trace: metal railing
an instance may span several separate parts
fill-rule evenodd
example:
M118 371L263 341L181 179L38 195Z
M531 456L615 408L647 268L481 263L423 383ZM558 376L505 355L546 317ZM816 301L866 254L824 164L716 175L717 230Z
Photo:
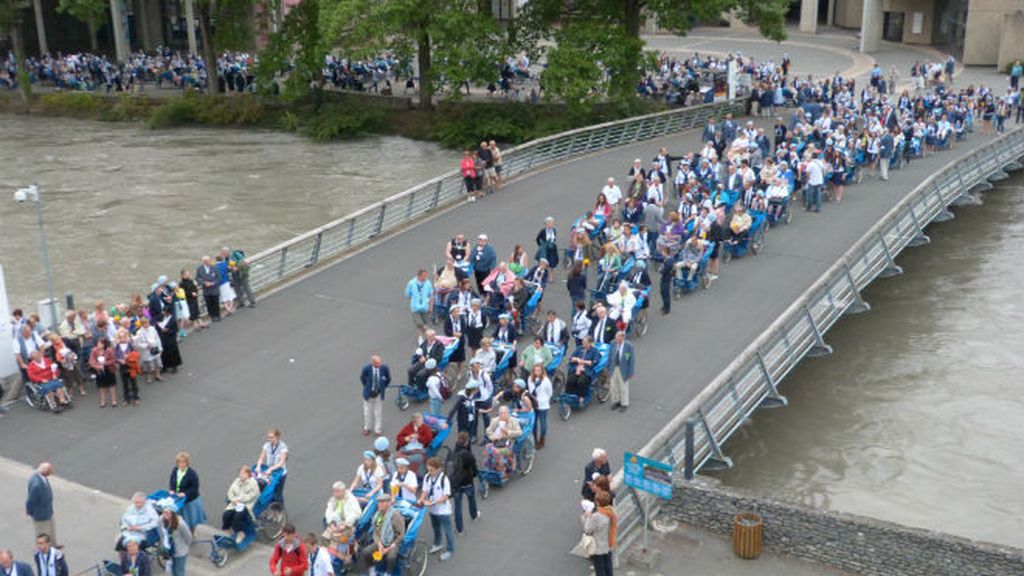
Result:
M778 384L806 356L828 354L832 349L824 342L823 334L845 314L866 311L870 307L861 299L860 291L877 278L902 273L894 259L904 248L928 243L923 227L933 221L944 221L953 218L947 207L976 187L989 186L988 181L1005 177L1004 168L1021 169L1018 159L1024 157L1024 130L1015 130L952 162L925 180L870 229L665 427L637 453L644 456L669 462L688 479L703 467L727 467L732 464L720 448L757 408L785 405L786 399L779 393ZM633 490L632 497L618 499L616 507L619 520L618 550L625 552L660 505L659 499ZM620 471L614 479L613 488L621 490ZM643 505L648 506L648 518L644 518Z
M454 170L270 248L250 257L250 282L253 289L259 291L286 280L320 262L356 248L436 209L454 204L466 198L462 177L458 170ZM673 110L569 131L529 142L506 151L503 155L503 176L512 178L543 167L587 153L629 144L672 133L702 127L710 117L743 112L744 104L741 100Z

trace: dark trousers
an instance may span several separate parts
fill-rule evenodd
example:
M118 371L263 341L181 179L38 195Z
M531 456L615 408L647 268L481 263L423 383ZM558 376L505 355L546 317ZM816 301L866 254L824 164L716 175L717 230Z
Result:
M577 375L574 370L566 378L565 392L579 396L581 398L585 396L587 389L590 385L590 376L585 372Z
M613 576L613 568L611 551L605 554L589 556L595 569L595 576Z
M663 276L660 282L660 292L662 303L662 311L667 312L671 311L671 301L672 297L671 292L671 276L663 272Z
M455 489L453 496L454 502L454 509L455 525L457 533L462 533L463 529L462 501L464 494L468 500L468 510L470 519L476 518L478 511L475 492L475 484L470 484L465 486L461 486Z
M245 532L250 520L248 510L242 510L240 513L232 508L224 511L222 515L222 530L231 530L234 532Z
M208 315L212 319L219 320L221 316L220 311L219 294L215 293L213 294L204 294L204 299Z
M130 372L127 366L121 366L119 370L120 376L122 383L124 400L127 402L135 400L139 400L137 377L131 377Z
M484 285L483 283L487 276L490 274L491 270L487 270L483 271L479 270L474 270L474 275L478 289L480 294L484 294Z

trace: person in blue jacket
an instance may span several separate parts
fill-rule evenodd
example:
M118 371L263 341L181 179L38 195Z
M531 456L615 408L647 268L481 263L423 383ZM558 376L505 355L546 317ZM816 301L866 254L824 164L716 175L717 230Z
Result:
M495 250L488 242L488 236L485 234L480 234L478 238L478 242L471 252L470 257L470 263L472 264L479 293L484 293L484 281L488 276L497 264L497 259Z

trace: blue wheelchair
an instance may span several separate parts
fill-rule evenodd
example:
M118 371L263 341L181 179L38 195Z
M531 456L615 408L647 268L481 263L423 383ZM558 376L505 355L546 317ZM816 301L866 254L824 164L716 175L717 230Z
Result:
M730 240L725 241L722 247L721 256L723 262L727 262L734 258L743 257L748 251L756 255L763 249L765 241L767 222L767 217L765 212L761 211L750 210L750 214L752 218L752 223L747 233L742 239L734 241Z
M698 263L696 271L691 275L678 263L674 269L675 273L672 283L674 299L678 299L684 294L692 292L699 288L706 288L708 284L707 267L711 254L714 252L715 242L707 242L703 253Z
M282 470L278 469L273 472L262 486L260 495L253 506L252 513L245 525L244 538L239 542L230 534L216 534L211 541L197 542L210 544L209 560L218 568L226 565L232 553L240 553L246 551L259 537L271 543L278 538L287 519L284 503L275 500L276 489L283 476ZM265 471L266 465L258 470L253 466L254 477Z
M428 399L429 395L425 385L415 382L411 384L400 385L395 400L396 405L400 410L404 411L408 409L411 403L422 403ZM459 338L440 336L435 337L445 345L442 357L436 366L439 373L443 372L449 363L451 356L460 345ZM415 355L412 360L415 362Z
M510 470L507 475L503 475L497 470L484 468L479 471L480 493L483 498L489 497L491 485L501 487L507 485L516 472L524 476L531 473L535 457L535 449L533 435L533 429L536 423L536 417L534 412L514 412L513 415L518 419L522 432L520 436L514 440L510 448L514 456L514 469Z
M545 370L552 383L552 387L553 397L557 397L561 392L564 386L566 374L560 368L562 362L565 356L567 349L567 345L558 345L550 343L545 344L552 354L552 360L545 366Z
M375 573L391 576L423 576L426 572L428 561L428 548L425 542L418 540L418 533L422 525L427 512L425 507L421 507L410 501L400 498L393 498L392 507L405 519L406 529L398 549L398 559L394 571L389 572L379 571ZM372 521L377 508L377 499L375 495L367 503L355 527L355 537L362 547L372 546ZM346 573L340 570L335 565L336 573Z
M516 352L515 343L509 343L498 341L494 341L492 345L496 353L498 358L494 372L492 375L492 382L499 383L504 387L508 387L515 378L515 374L514 367L517 365L512 361L516 356Z
M574 410L580 410L586 408L592 401L595 396L599 402L603 403L607 401L610 394L606 369L609 359L610 345L595 343L594 346L598 351L600 355L599 361L587 371L590 379L590 383L583 396L570 393L564 391L558 395L556 400L559 405L559 414L564 421L569 420Z

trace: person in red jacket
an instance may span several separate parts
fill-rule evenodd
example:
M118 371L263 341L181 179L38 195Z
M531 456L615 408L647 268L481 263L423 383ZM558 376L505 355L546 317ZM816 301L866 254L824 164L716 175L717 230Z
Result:
M466 149L460 164L460 168L464 181L466 192L470 195L471 199L475 198L474 194L477 190L477 176L475 166L474 152Z
M61 412L63 408L69 406L70 402L63 382L58 378L59 368L39 350L34 350L31 356L31 361L28 365L27 370L30 381L38 385L41 393L45 395L46 400L51 410L55 412Z
M282 536L275 546L269 564L271 576L305 576L309 567L309 561L305 546L297 534L294 525L286 523L282 529Z
M417 440L423 449L429 446L434 436L433 430L424 422L423 415L417 412L413 414L411 420L399 432L396 439L397 448L400 450L404 449L411 441Z

